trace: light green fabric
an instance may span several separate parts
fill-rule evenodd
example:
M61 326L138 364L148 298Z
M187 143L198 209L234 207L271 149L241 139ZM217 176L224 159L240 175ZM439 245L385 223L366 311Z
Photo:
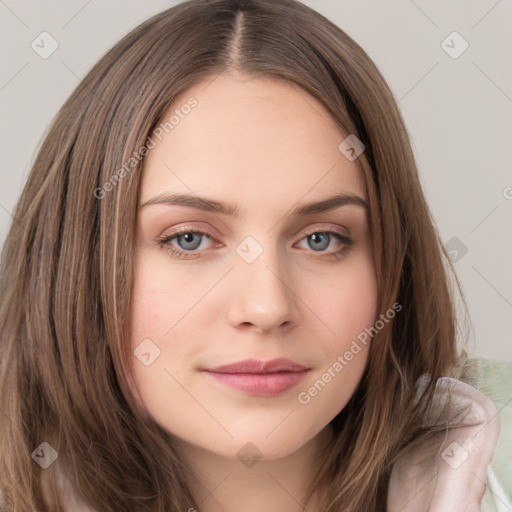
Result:
M512 361L505 361L481 359L472 360L474 372L461 378L488 396L494 403L499 411L501 423L501 432L489 470L489 479L482 503L482 512L512 512Z

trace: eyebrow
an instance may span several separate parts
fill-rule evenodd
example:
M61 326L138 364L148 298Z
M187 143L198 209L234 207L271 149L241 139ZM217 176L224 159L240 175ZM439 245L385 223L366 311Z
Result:
M241 210L235 205L204 197L180 193L170 194L164 193L150 199L140 206L141 209L151 205L160 204L179 205L198 209L206 212L210 212L240 218L242 214ZM346 205L354 205L369 210L369 205L366 200L354 194L340 194L315 202L304 203L292 209L289 215L291 217L302 217L331 210Z

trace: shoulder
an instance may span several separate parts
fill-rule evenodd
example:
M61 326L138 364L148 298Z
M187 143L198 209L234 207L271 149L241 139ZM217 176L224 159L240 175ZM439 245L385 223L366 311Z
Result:
M491 461L500 433L500 423L499 412L493 402L483 393L467 383L447 377L437 380L434 401L424 422L425 426L431 425L439 416L451 423L457 423L457 427L449 428L424 440L403 454L395 463L392 470L388 491L387 512L411 512L421 510L429 510L457 512L476 512L481 510L480 504L486 488L488 467Z

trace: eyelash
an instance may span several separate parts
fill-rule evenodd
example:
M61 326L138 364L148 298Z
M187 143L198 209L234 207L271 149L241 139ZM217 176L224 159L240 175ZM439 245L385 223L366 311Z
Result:
M213 237L207 232L200 229L183 227L169 235L164 236L158 240L158 246L167 250L174 256L185 259L195 259L200 256L200 252L205 252L205 250L187 251L182 250L170 245L170 242L179 236L185 234L194 234L203 235L213 240ZM318 233L324 233L335 236L338 240L344 244L340 249L327 253L319 252L320 257L326 258L329 257L334 257L338 259L342 258L352 247L355 241L351 238L331 230L321 230L317 229L305 233L299 241L312 235Z

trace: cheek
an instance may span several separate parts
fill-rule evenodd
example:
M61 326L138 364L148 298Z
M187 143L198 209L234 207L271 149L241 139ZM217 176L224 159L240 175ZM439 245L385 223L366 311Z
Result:
M147 393L152 389L158 389L159 382L162 378L162 372L165 366L162 362L166 352L163 346L164 334L170 329L172 320L169 307L164 306L169 303L169 297L166 301L162 295L161 285L155 277L160 274L154 266L144 264L137 267L133 291L131 316L132 326L130 341L131 345L132 361L131 372L128 378L131 389L141 409L147 410Z
M331 351L344 350L362 332L374 324L377 314L378 287L374 264L370 254L366 252L351 260L343 269L332 276L328 284L315 288L311 288L310 296L315 305L315 309L320 312L325 323L330 329L332 335L324 337Z
M374 326L377 316L378 284L373 260L370 249L366 248L358 253L350 256L329 275L317 276L317 286L312 287L310 282L304 284L303 297L307 297L310 308L317 315L321 322L311 316L311 326L314 326L315 352L319 362L310 378L298 391L297 400L304 412L316 418L321 423L327 424L345 407L355 391L362 377L367 362L371 341L370 328Z
M346 404L355 390L365 369L371 342L371 328L376 324L377 312L378 287L374 264L370 253L366 252L346 265L327 286L317 288L312 298L315 310L321 312L323 322L329 328L322 337L323 364L311 383L315 389L309 388L311 393L306 390L306 401L322 391L322 398L317 399L316 406L328 413L339 412Z
M178 321L186 312L194 298L197 302L197 294L201 292L192 288L190 279L177 273L173 276L169 276L169 268L162 264L162 259L146 258L143 265L138 268L134 286L132 316L133 320L132 341L135 345L139 341L151 335L163 340L165 335Z
M164 258L156 257L152 254L143 254L137 264L132 299L132 311L131 350L133 355L131 372L128 378L132 392L144 412L164 410L168 405L166 398L158 402L156 390L161 389L164 384L175 393L180 394L179 386L170 376L168 372L179 379L185 371L186 364L194 354L194 345L188 341L198 338L197 330L203 331L210 320L203 307L204 301L198 304L198 299L206 295L213 279L219 279L215 276L205 276L204 281L185 268L172 268Z

